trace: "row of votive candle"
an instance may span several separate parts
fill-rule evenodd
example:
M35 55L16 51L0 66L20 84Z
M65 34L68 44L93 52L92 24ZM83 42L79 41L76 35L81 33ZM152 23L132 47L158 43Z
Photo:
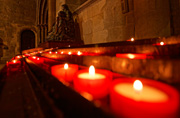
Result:
M100 99L107 96L109 93L110 97L110 107L113 113L114 112L117 116L122 117L158 117L175 117L179 106L179 94L176 89L166 84L152 80L146 79L139 79L135 81L137 79L130 78L132 79L126 78L121 78L113 80L112 74L109 70L96 69L92 66L90 66L89 71L85 69L83 70L78 70L78 65L72 64L64 64L66 65L61 64L63 65L58 65L52 66L51 71L52 75L59 79L60 81L73 82L74 86L75 91L76 90L80 93L88 93L92 95L93 99Z

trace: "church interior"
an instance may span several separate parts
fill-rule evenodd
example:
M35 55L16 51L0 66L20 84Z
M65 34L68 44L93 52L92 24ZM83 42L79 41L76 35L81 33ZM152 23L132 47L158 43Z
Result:
M0 118L97 118L172 118L176 118L180 117L180 0L0 0Z

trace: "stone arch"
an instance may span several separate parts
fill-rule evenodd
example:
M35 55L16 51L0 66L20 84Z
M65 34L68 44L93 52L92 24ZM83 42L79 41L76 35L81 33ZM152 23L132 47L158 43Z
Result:
M47 0L39 0L38 6L37 10L38 8L38 14L37 19L38 17L37 21L38 31L38 38L40 39L39 43L43 43L45 38L47 34L48 28L47 30L48 21L45 19L47 19L46 16L47 18L48 9L47 4Z
M17 40L17 44L16 42L15 46L16 44L15 53L18 54L21 52L21 35L24 30L30 30L34 33L35 37L35 47L39 46L38 45L37 31L37 28L35 27L28 26L30 27L26 26L28 27L23 27L18 31Z
M38 5L37 10L38 8L37 18L38 34L38 38L40 39L40 43L43 43L45 40L46 36L47 36L49 31L51 31L52 27L56 20L56 0L39 0L38 3Z
M24 51L22 50L32 49L30 48L35 48L35 34L32 30L26 29L27 30L23 30L21 33L21 36L20 41L21 39L20 44L20 52Z

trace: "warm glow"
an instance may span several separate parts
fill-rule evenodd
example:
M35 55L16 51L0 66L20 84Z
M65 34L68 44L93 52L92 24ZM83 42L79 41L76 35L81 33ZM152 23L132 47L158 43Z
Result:
M131 38L131 41L134 41L134 38Z
M17 56L17 58L20 58L20 56Z
M49 53L51 54L53 52L50 51Z
M11 62L15 63L18 61L14 60Z
M160 45L164 45L164 42L160 42Z
M31 57L34 59L36 59L36 56Z
M57 54L59 52L56 51L55 53Z
M69 55L73 54L71 53L73 52L68 52Z
M67 62L64 66L64 70L65 68L67 71L68 67L68 65Z
M38 57L37 60L40 60Z
M81 55L82 54L79 50L77 54L77 55Z
M95 70L94 66L91 65L89 68L89 75L95 75Z
M143 85L141 81L139 80L135 80L134 84L133 82L133 87L136 92L141 92L143 88Z
M62 55L64 52L61 52Z
M130 59L134 59L135 57L136 56L132 54L128 54L128 56Z

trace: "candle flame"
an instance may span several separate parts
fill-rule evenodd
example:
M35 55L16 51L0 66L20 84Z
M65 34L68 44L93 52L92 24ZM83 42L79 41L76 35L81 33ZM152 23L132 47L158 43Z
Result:
M31 57L34 59L36 59L36 56Z
M77 55L81 55L82 54L79 50L77 54Z
M64 70L65 68L67 71L68 67L68 65L67 62L64 66Z
M73 53L69 52L67 53L70 55Z
M160 42L160 45L164 45L164 42Z
M55 53L57 54L59 52L56 51Z
M64 52L61 52L62 55Z
M91 75L95 75L95 70L94 66L91 65L89 68L89 74Z
M134 59L135 57L136 56L132 54L128 54L128 56L130 59Z
M51 54L53 52L50 51L49 53Z
M133 87L136 92L141 92L143 88L143 85L141 81L139 80L135 80L134 84L133 82Z
M13 63L16 63L16 60L13 60Z
M131 41L134 41L134 38L131 38Z
M20 56L17 56L17 58L20 58Z
M37 60L40 60L38 57Z

